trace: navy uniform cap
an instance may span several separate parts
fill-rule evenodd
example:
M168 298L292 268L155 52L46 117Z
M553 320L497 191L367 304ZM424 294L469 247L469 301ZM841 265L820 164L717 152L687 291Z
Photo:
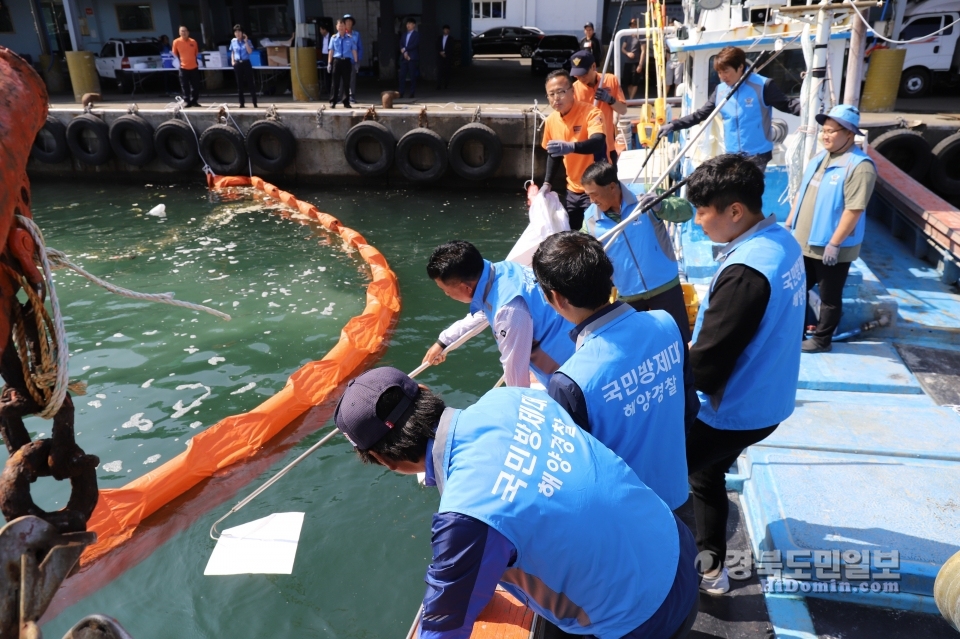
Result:
M570 59L571 66L570 75L576 77L586 75L595 63L595 59L592 53L584 49L573 54Z
M371 448L396 426L402 424L412 411L420 390L416 382L400 370L392 367L379 367L365 372L349 383L335 410L334 419L336 426L356 448L367 451ZM385 391L396 387L402 391L403 397L385 419L378 418L376 409L378 401Z

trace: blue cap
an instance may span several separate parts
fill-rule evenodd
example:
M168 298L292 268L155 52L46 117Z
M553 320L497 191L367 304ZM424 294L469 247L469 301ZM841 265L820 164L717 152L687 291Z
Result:
M829 118L855 134L866 135L859 129L860 113L857 107L850 105L836 105L826 114L818 114L814 117L821 126Z
M414 380L398 369L391 367L379 367L365 372L349 383L335 410L334 419L336 426L357 449L369 450L397 425L402 425L413 411L415 401L420 393L420 388ZM400 400L384 419L377 417L377 402L388 389L399 388L402 393Z
M570 75L576 77L586 75L595 63L595 59L592 53L586 50L582 50L573 54L570 59L571 66Z

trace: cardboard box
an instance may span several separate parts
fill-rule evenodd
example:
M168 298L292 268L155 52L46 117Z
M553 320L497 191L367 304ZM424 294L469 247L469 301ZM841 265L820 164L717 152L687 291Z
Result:
M271 46L267 48L267 66L289 66L289 47L285 46Z

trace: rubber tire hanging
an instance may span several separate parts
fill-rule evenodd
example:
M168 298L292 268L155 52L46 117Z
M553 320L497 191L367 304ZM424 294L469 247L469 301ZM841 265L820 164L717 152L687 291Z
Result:
M195 168L200 162L197 139L189 124L182 120L172 119L164 122L157 127L154 134L154 145L155 151L160 161L171 168L179 170L189 170ZM182 157L174 153L170 146L171 143L179 143L185 153Z
M200 136L200 154L215 174L228 176L246 174L248 170L248 157L242 134L234 127L223 124L215 124L206 129ZM233 148L233 158L224 159L217 154L217 141L225 143Z
M376 121L368 120L359 123L349 130L344 141L344 156L350 166L362 176L378 176L386 174L394 162L397 143L392 133L382 124ZM358 150L360 143L367 139L371 139L379 145L381 151L380 156L376 161L368 162L361 157Z
M403 135L397 145L395 161L396 166L403 176L412 182L422 184L432 183L440 179L446 171L448 164L447 145L440 135L429 129L421 127L412 130ZM416 146L425 146L433 152L434 160L427 169L422 170L412 164L410 156Z
M933 156L930 145L919 132L903 129L895 129L882 134L874 140L870 140L870 146L900 169L918 181L922 181L926 176L933 161Z
M937 160L932 163L929 175L932 186L937 190L947 195L960 195L960 131L945 138L932 149Z
M478 122L472 122L458 129L451 138L448 147L448 159L450 167L458 175L469 180L483 180L492 176L499 167L502 160L503 150L502 143L499 137L493 129ZM463 156L464 147L469 142L477 142L483 146L483 163L478 166L473 166L466 161Z
M245 141L245 147L248 155L253 164L270 172L279 172L286 168L295 158L296 152L296 139L290 130L282 123L272 120L259 120L248 129ZM275 138L279 147L279 154L274 157L269 156L262 147L263 139L268 136Z
M102 119L94 115L86 113L71 120L66 129L66 140L71 152L75 158L84 164L92 166L100 166L106 164L110 159L112 152L109 135L109 127ZM89 151L80 143L85 131L92 133L97 143L95 151Z
M69 156L69 149L66 138L66 127L60 120L53 116L48 115L42 130L46 132L53 143L53 148L48 150L38 145L43 138L39 132L31 150L31 157L40 162L50 164L55 164L63 162L67 160Z
M154 145L154 133L153 128L147 120L138 115L128 114L117 118L110 126L109 132L111 145L114 153L122 161L127 164L138 167L143 167L156 157ZM130 150L127 145L127 138L129 134L138 137L140 150L136 151Z

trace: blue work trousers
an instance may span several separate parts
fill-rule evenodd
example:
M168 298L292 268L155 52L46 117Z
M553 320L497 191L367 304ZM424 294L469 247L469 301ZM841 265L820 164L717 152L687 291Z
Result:
M399 89L402 96L406 96L406 87L408 76L410 81L410 97L415 96L417 79L419 75L419 59L407 60L401 56L399 70Z

